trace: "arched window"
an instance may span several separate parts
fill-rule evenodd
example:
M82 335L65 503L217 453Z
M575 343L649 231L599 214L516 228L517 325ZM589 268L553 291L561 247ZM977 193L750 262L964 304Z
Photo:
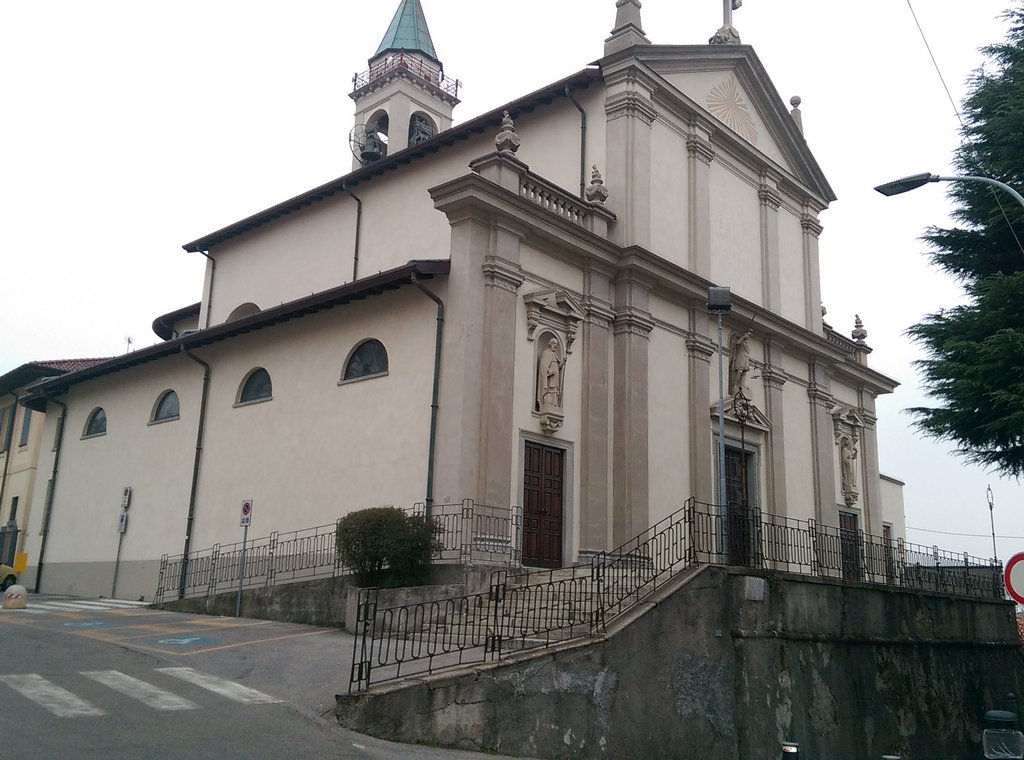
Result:
M261 311L258 305L250 302L246 302L236 307L228 316L226 321L230 322L254 315Z
M178 395L172 390L166 390L158 399L151 418L151 422L157 422L178 419L180 411Z
M87 420L83 434L84 438L103 435L107 432L107 419L106 414L103 408L97 407L90 414Z
M387 351L381 342L375 339L370 339L361 343L354 349L346 363L341 382L363 378L387 374L389 368Z
M249 373L240 388L237 403L242 404L266 400L272 398L272 383L268 372L262 368L256 368Z
M408 140L409 145L415 145L430 139L438 132L432 120L429 116L422 112L417 112L412 115L410 120Z

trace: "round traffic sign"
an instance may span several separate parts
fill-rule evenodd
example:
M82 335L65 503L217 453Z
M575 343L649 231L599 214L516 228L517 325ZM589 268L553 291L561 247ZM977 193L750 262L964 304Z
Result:
M243 516L250 516L252 509L252 501L244 501L242 504L242 512Z
M1024 604L1024 552L1020 552L1012 556L1007 562L1004 569L1004 583L1007 591L1012 599L1020 604Z

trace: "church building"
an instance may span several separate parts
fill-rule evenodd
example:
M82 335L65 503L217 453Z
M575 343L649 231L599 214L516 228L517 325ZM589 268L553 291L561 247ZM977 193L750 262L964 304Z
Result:
M47 417L25 545L29 565L22 582L46 592L151 599L162 558L240 540L239 504L251 499L253 537L329 524L353 510L382 505L437 507L469 500L498 509L521 509L522 531L511 538L524 566L561 567L625 542L692 499L718 510L740 509L894 539L904 532L900 484L879 474L875 401L897 384L871 368L864 329L843 336L823 321L819 264L820 215L836 197L802 135L799 110L784 104L752 47L742 44L729 19L707 45L653 45L643 30L640 0L605 1L611 31L600 60L483 115L456 122L460 82L447 75L418 0L402 0L380 45L353 83L352 172L184 245L207 262L199 300L153 322L161 343L42 381L21 402Z

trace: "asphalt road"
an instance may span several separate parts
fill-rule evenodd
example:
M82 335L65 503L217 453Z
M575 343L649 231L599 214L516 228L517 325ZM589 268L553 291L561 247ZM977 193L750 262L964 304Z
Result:
M260 620L212 617L154 610L129 602L30 595L27 610L0 610L0 756L24 759L214 758L221 760L236 758L334 758L366 760L464 758L494 758L490 755L388 743L344 730L333 720L334 694L347 689L353 637L336 630Z

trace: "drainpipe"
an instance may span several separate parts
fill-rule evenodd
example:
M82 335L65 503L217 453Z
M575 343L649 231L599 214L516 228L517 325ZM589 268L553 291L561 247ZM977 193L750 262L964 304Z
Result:
M411 276L412 283L437 304L436 328L430 427L428 449L427 478L425 503L427 519L431 517L433 502L433 487L437 429L439 384L445 308L442 300L435 294L422 285L414 272Z
M207 310L204 328L208 328L210 323L210 317L212 305L212 298L216 266L216 261L207 251L199 250L198 253L207 258L211 265L209 288L209 293L207 301Z
M48 400L61 407L61 413L57 423L57 428L55 432L55 449L53 465L44 505L44 515L39 559L35 582L34 593L40 593L44 563L54 498L57 482L59 464L67 415L67 405L55 399Z
M585 199L586 148L587 120L586 112L582 106L571 93L570 88L566 85L565 90L566 95L576 107L579 111L581 116L580 160L580 198Z
M17 394L12 392L4 395L9 395L13 397L14 401L11 407L11 412L10 419L6 421L6 430L0 431L0 444L5 438L8 443L7 449L5 452L5 457L2 475L0 475L0 511L2 511L3 499L6 488L9 465L12 455L14 420L18 403L20 398Z
M360 249L361 218L362 214L362 200L357 196L343 184L343 190L355 200L357 204L355 236L353 259L353 265L352 282L358 280L358 265Z
M210 365L189 352L188 348L182 344L180 352L204 368L202 393L196 442L185 535L181 573L179 583L179 598L184 598L187 576L189 554L195 515L199 472L204 439L209 384L211 373Z

